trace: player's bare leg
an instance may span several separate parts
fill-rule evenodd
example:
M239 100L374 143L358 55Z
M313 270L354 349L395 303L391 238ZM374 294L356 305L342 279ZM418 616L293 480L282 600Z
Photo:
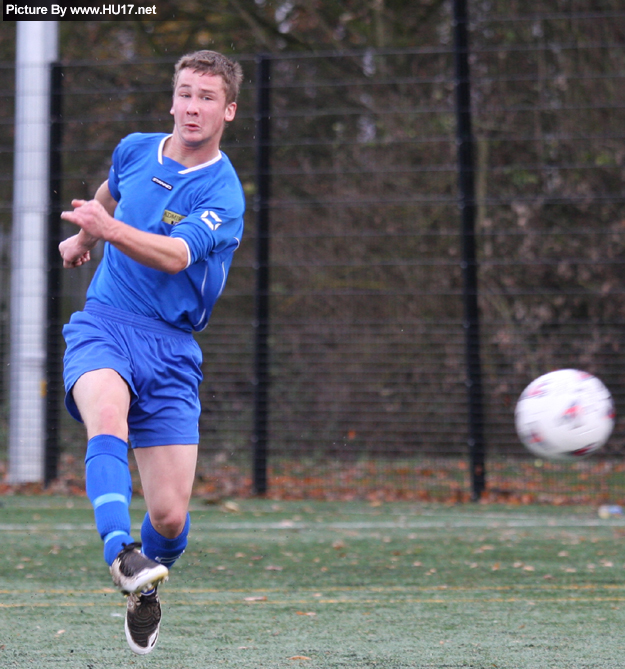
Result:
M161 617L160 604L156 590L157 585L168 577L168 567L146 557L140 550L141 544L135 543L130 535L130 518L128 513L131 491L131 482L127 464L128 416L131 396L128 385L116 371L107 368L84 373L73 387L73 396L87 430L89 441L87 453L87 490L94 507L98 528L105 543L105 557L109 563L113 581L127 597L126 635L131 648L137 655L152 652L158 638Z
M169 539L179 536L187 521L187 514L195 477L198 449L198 445L171 445L135 449L134 453L138 466L146 504L152 525L160 534Z
M184 550L189 527L188 510L195 474L198 445L172 445L138 448L133 451L138 464L148 512L142 527L143 547L150 557L170 567ZM162 613L156 585L129 595L125 623L126 638L134 653L145 654L151 652L158 638Z
M86 428L88 439L100 434L109 434L128 442L128 414L131 396L129 387L125 380L113 369L106 368L87 372L78 379L73 388L72 394Z

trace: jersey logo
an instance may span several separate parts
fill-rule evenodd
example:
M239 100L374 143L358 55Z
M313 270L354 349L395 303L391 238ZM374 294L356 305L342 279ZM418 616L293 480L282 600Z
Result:
M173 190L173 186L170 184L162 180L157 177L152 177L152 182L153 182L165 188L170 191Z
M176 225L185 218L185 216L174 212L169 210L165 210L163 214L163 219L162 217L163 222L172 225Z
M207 210L201 215L201 219L207 224L209 228L213 231L217 230L221 225L222 221L216 213L212 211ZM209 215L214 221L209 221Z

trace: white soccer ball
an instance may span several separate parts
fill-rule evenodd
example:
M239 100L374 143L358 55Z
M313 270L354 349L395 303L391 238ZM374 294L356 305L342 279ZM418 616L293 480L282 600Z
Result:
M606 443L613 429L615 416L613 400L609 391L599 379L589 373L572 369L562 369L541 376L528 385L519 398L515 410L515 422L517 434L524 445L535 455L546 459L569 460L582 458L596 451Z

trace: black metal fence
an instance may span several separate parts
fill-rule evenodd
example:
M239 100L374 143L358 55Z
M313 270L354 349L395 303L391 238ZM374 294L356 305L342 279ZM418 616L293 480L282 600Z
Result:
M466 52L453 38L454 24L431 45L413 49L241 57L246 77L237 115L223 146L237 167L249 200L246 236L236 256L228 286L200 340L205 352L202 430L205 480L216 470L241 473L231 491L274 489L290 495L358 495L466 499L484 483L487 497L499 499L618 500L623 497L624 329L625 201L622 184L625 167L625 12L605 11L498 16L476 10L470 28L470 110L458 94L463 77L456 58ZM129 131L168 130L171 61L62 63L57 71L59 205L65 207L73 196L90 197L107 173L112 148ZM536 376L559 367L580 367L601 377L615 396L618 420L614 435L601 454L581 463L556 465L531 459L514 435L513 412L518 393ZM469 420L467 359L480 362L477 435L485 444L486 472L480 483ZM91 268L61 273L60 321L81 306ZM472 194L462 190L462 127L472 113ZM62 412L58 393L60 449L68 454L82 448L82 434ZM477 296L467 281L467 239L475 245ZM1 104L10 107L10 69L4 66ZM10 232L10 205L0 208L2 239ZM0 250L2 290L7 283L7 243ZM479 323L467 316L467 301L474 297L479 308ZM2 191L10 203L10 172L3 166ZM2 152L10 153L8 127L3 123ZM2 324L8 316L7 295L1 294ZM0 337L0 355L6 360L6 338ZM467 205L471 210L473 232L466 224Z

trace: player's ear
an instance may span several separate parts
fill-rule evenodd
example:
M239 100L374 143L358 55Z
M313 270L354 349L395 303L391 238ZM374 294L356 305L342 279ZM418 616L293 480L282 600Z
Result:
M236 113L237 105L236 101L231 103L226 106L224 118L226 122L231 122L234 118Z

